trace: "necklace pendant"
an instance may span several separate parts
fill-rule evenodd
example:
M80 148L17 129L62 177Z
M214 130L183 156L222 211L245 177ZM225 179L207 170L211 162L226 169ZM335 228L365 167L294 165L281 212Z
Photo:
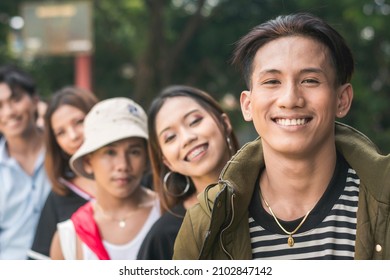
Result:
M120 220L118 224L120 228L125 228L126 224L125 220Z
M289 247L293 247L295 243L293 238L290 234L288 238L288 242L287 242Z

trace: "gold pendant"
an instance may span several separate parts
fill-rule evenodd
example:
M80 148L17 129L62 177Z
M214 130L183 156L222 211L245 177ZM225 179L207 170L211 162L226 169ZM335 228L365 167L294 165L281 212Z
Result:
M289 235L288 239L288 243L287 241L289 247L293 247L294 245L294 240L292 236L290 235Z
M123 220L120 220L118 225L119 225L120 228L125 228L126 224L127 223Z

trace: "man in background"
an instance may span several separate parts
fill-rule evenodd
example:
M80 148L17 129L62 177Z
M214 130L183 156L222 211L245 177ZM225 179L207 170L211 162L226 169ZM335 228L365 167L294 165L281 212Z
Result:
M44 151L43 132L36 124L38 97L34 80L22 70L13 66L2 66L0 70L0 132L3 136L0 140L0 259L27 259L27 252L31 246L40 213L49 191L50 187L44 168Z

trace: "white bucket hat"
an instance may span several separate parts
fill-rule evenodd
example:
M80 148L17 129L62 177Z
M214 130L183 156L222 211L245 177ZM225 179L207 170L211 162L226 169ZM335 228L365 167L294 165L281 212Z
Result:
M104 100L96 104L85 117L84 124L84 142L70 159L70 166L74 172L81 176L93 179L93 175L86 172L83 165L82 158L86 155L108 144L130 137L139 137L148 140L147 123L147 116L142 107L129 98L121 97L117 97Z

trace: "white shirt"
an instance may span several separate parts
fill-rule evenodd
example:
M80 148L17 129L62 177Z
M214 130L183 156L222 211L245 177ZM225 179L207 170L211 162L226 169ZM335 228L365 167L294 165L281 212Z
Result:
M160 204L157 198L151 210L148 217L143 226L136 236L136 237L126 244L120 245L115 245L103 240L103 244L111 260L136 260L138 252L145 237L154 223L156 222L161 215L160 208ZM69 220L68 220L58 224L58 229L60 237L61 248L65 259L68 260L76 260L76 234L73 223ZM86 244L82 243L83 259L86 260L99 260L96 255Z

